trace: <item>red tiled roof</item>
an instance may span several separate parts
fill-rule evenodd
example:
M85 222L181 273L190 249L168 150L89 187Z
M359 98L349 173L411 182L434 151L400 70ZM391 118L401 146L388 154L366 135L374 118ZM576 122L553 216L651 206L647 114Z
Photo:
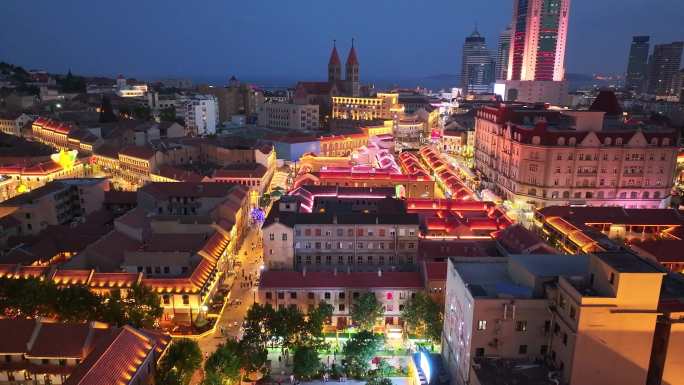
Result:
M664 240L651 240L635 243L632 245L638 253L640 248L642 250L656 258L659 263L680 263L684 262L684 240Z
M544 241L535 234L523 227L522 225L517 224L507 228L499 233L496 239L498 240L503 247L511 253L521 253L538 245L544 245ZM545 249L551 250L551 246Z
M264 271L261 276L260 287L265 289L272 288L423 288L423 283L421 274L417 272L382 272L381 276L376 272L332 273L334 272L306 272L306 273L291 271Z
M140 159L148 160L154 156L156 152L155 150L149 147L145 146L128 146L119 151L119 155L123 155Z
M21 319L14 320L10 319L0 319L0 334L3 338L0 338L0 354L16 354L25 352L29 341L37 324L35 320Z
M105 192L104 199L104 204L120 204L135 205L137 202L137 193L134 191L125 191L111 190Z
M139 371L146 358L156 350L164 350L171 338L157 334L148 334L134 329L128 326L114 330L100 342L86 359L68 378L64 385L89 385L112 384L128 384L130 379Z
M231 184L204 182L199 183L195 182L154 182L146 185L138 190L151 195L160 200L165 200L171 197L207 197L218 198L227 196L235 186Z
M447 262L425 262L425 273L428 280L447 280Z
M254 163L252 164L236 164L220 169L214 170L213 178L224 178L228 179L233 178L262 178L266 174L267 170L264 166L258 163Z
M202 176L194 172L187 170L182 169L168 165L162 165L156 174L166 178L172 179L181 182L201 182L203 178Z
M43 358L77 358L81 359L86 357L89 349L88 342L88 338L91 331L90 324L81 324L75 325L71 324L51 323L42 323L34 342L27 354L28 357Z

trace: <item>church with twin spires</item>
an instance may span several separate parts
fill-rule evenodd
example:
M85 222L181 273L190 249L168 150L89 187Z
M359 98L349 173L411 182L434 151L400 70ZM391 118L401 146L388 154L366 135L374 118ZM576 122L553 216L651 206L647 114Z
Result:
M354 97L367 96L368 90L360 85L360 66L353 40L347 57L344 70L345 74L344 80L342 77L342 64L334 41L328 64L328 77L327 81L310 82L306 81L301 81L297 83L294 95L294 102L297 104L315 104L319 105L322 117L328 115L331 110L332 97L337 96L350 96Z

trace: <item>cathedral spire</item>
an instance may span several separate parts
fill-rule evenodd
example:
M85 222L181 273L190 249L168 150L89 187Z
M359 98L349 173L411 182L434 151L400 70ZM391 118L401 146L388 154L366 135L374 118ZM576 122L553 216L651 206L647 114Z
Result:
M333 46L330 57L328 67L328 82L335 82L341 80L341 63L336 46L336 40L333 40Z
M358 66L359 64L354 44L355 40L356 39L352 38L352 43L351 48L348 55L346 63L347 66L352 65L356 65Z

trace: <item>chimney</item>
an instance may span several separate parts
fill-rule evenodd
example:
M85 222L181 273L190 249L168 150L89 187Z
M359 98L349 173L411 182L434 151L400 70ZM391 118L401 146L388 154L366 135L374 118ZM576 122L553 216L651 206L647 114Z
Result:
M378 269L378 274L377 272L378 276L378 277L382 277L382 270L380 269Z

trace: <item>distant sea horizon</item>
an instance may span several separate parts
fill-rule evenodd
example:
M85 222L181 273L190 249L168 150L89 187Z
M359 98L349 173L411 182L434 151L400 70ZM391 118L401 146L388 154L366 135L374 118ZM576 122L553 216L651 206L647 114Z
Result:
M446 74L437 74L439 75L408 77L399 77L391 79L373 78L362 79L362 84L373 84L377 90L383 90L399 88L412 89L419 87L428 89L432 91L447 90L459 86L460 75ZM263 89L277 89L292 88L300 81L324 81L324 79L284 77L246 76L237 78L242 82L247 83ZM613 85L614 81L597 80L592 75L568 73L567 77L571 90L593 86L602 87ZM156 80L172 78L189 79L196 85L205 84L216 86L226 86L230 76L169 76L167 77L150 77L146 80Z

